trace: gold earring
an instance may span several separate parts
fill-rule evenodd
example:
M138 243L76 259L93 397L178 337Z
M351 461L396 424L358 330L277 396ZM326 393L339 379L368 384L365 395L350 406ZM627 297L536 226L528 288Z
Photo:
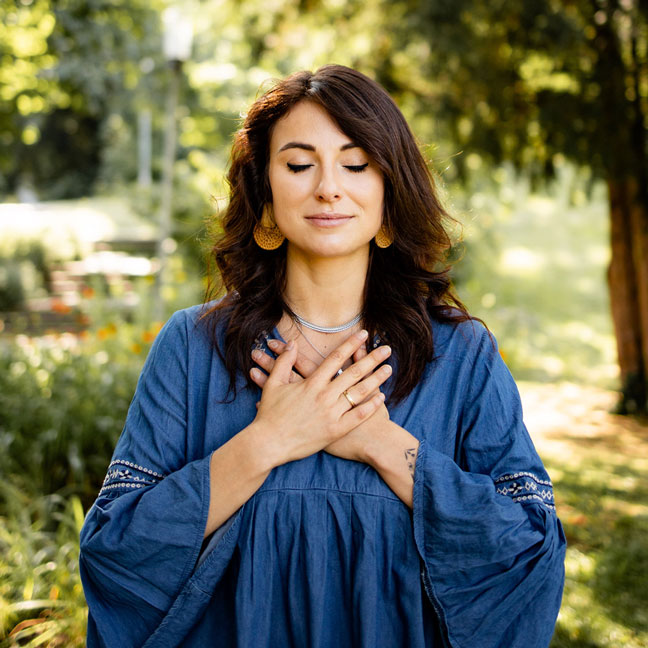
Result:
M375 242L378 247L383 249L389 247L393 243L393 239L385 230L382 226L381 227L375 236Z
M254 227L253 236L255 241L259 247L265 250L273 250L279 248L283 242L285 238L274 221L272 214L272 206L267 202L264 206L261 219Z

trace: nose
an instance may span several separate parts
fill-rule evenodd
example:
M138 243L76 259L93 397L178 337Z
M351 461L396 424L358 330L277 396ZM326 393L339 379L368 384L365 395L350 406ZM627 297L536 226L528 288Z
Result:
M335 202L341 198L341 190L333 169L323 169L321 175L319 183L316 188L317 200L324 202Z

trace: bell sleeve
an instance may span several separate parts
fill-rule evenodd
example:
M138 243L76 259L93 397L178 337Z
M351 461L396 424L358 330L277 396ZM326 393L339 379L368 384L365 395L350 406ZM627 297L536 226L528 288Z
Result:
M162 620L193 571L200 554L210 499L210 456L187 462L188 340L187 328L194 323L181 311L173 316L158 335L142 370L121 437L118 442L102 488L84 523L81 533L80 572L89 609L88 647L142 646ZM233 520L220 542L230 542L236 525Z
M546 648L550 642L561 601L564 578L565 537L555 511L552 485L522 421L522 409L517 388L490 335L483 329L474 354L466 354L451 390L459 393L465 405L458 409L457 421L458 435L453 457L436 450L429 441L421 440L416 462L413 498L414 537L422 562L422 578L425 589L439 619L447 644L453 648L518 648Z

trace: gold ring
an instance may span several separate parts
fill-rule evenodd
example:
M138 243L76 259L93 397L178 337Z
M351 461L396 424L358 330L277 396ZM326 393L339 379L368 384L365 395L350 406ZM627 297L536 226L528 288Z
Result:
M357 405L350 396L346 390L341 393L345 396L345 397L351 406L351 408L355 408Z

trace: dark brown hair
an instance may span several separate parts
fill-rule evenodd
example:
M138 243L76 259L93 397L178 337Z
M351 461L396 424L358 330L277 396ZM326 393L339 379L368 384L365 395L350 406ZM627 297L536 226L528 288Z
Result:
M363 324L372 340L377 333L382 341L391 344L398 366L389 402L398 403L417 385L426 365L435 356L430 321L455 322L471 319L464 306L452 292L446 255L451 243L444 224L449 218L436 193L434 181L404 117L394 102L382 87L358 71L339 65L327 65L314 72L301 71L280 81L253 103L234 141L229 172L230 199L222 217L222 231L213 245L212 255L220 274L220 282L208 290L208 299L225 293L224 299L209 305L204 317L214 325L225 316L226 326L223 349L214 335L214 342L230 373L230 388L234 389L237 372L243 371L250 386L249 370L253 365L250 354L256 338L264 331L271 331L285 312L292 313L283 298L286 273L286 242L273 252L260 249L253 239L253 229L261 217L264 204L273 201L268 176L269 144L273 125L299 101L310 100L323 107L344 133L367 152L382 172L384 183L384 205L383 224L394 240L390 247L381 250L372 242L364 295Z

